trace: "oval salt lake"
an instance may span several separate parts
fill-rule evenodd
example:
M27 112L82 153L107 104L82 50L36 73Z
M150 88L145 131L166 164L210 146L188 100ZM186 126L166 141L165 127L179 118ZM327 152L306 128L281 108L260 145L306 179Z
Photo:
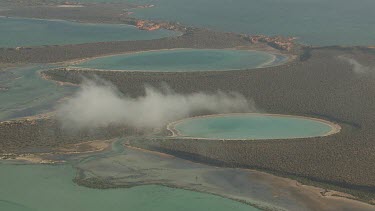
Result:
M251 140L258 139L282 139L301 138L321 136L325 136L339 132L340 126L327 121L313 118L309 118L297 116L281 115L248 113L246 114L236 114L214 115L196 117L184 119L170 124L168 127L175 135L195 138L212 139L247 139Z
M269 54L264 52L243 50L225 50L203 49L175 49L171 50L167 50L151 51L128 54L124 54L112 56L102 57L86 61L75 66L77 67L94 69L113 70L143 71L168 72L201 71L219 70L220 71L227 70L244 69L260 67L270 65L284 61L286 57Z

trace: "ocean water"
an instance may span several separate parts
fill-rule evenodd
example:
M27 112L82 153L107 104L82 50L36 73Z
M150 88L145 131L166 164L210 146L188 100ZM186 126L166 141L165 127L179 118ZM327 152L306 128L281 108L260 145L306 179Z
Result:
M73 93L78 88L71 86L61 86L54 82L42 79L39 74L42 69L49 67L50 66L36 65L37 66L17 68L1 71L0 72L0 121L8 120L13 118L29 116L51 111L56 104L58 100Z
M258 114L245 114L241 115L212 116L199 118L192 118L183 120L175 125L175 128L180 132L182 136L203 138L226 139L279 139L298 138L320 136L327 134L332 130L332 127L327 124L314 120L285 116L274 116Z
M0 210L13 211L67 211L102 211L106 210L117 211L122 211L126 210L133 211L163 211L174 210L189 211L193 210L200 211L226 211L230 210L257 211L258 209L235 201L212 195L154 185L142 186L125 189L109 189L103 190L86 188L76 185L72 181L75 175L75 170L69 165L20 165L0 164Z
M92 24L72 22L67 21L28 19L22 18L10 18L0 17L0 47L36 46L49 45L59 45L72 44L89 43L107 41L147 40L179 35L175 32L166 30L157 30L152 32L139 30L133 26L120 24Z
M110 70L130 70L134 71L138 70L143 71L164 71L168 72L181 71L228 70L254 68L270 63L275 59L275 56L264 52L239 50L218 50L206 49L202 50L190 49L178 49L174 50L170 50L152 51L103 57L86 61L77 65L79 67Z
M222 0L113 0L73 0L77 2L127 2L139 4L152 4L156 6L145 9L135 9L132 16L137 18L180 22L186 25L205 27L222 31L228 31L240 33L274 35L280 35L298 37L301 43L320 46L339 45L351 46L354 45L375 45L375 14L373 11L375 7L375 1L371 0L363 0L359 1L347 0L238 0L234 1Z
M371 0L363 0L359 1L347 0L238 0L234 1L222 0L162 0L154 1L150 0L149 3L154 4L156 7L144 9L136 9L134 17L141 18L174 21L189 25L211 28L215 30L254 34L279 35L298 37L300 42L308 44L324 46L329 45L375 45L375 1Z

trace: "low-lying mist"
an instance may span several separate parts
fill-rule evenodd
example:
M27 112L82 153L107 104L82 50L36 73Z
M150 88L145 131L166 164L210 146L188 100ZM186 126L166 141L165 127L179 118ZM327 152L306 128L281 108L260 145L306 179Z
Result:
M344 56L339 56L338 58L344 61L345 61L351 65L353 69L353 72L357 74L368 74L371 73L372 75L375 69L375 68L367 66L361 64L356 60L355 59Z
M180 94L175 92L166 86L160 89L149 86L145 86L145 95L136 98L132 98L119 91L110 83L99 80L84 80L79 90L74 96L63 103L57 108L57 117L64 127L77 129L86 128L104 127L113 124L121 124L141 129L148 129L160 127L170 122L202 112L213 113L248 112L255 111L254 103L238 93L226 93L221 91L211 94L200 92L188 94Z

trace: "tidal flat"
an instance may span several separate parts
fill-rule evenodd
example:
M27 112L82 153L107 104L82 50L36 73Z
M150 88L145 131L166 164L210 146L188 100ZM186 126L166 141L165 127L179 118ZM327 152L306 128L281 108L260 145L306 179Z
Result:
M112 210L121 210L125 208L144 210L154 209L159 210L171 209L224 210L232 209L241 210L335 210L345 208L351 208L359 210L372 210L371 206L363 203L334 196L342 194L337 192L326 192L324 196L319 194L325 190L302 185L294 181L277 177L264 173L244 169L220 168L192 162L165 154L135 148L128 145L130 138L121 138L112 142L112 148L104 151L86 154L49 155L43 157L57 161L64 160L65 164L44 165L36 164L27 164L17 161L3 161L1 165L4 177L9 179L0 182L6 192L0 191L1 205L17 210L49 210L69 207L73 210L101 210L108 207ZM38 192L38 197L30 197L30 190ZM97 198L96 202L92 202L92 198ZM79 184L81 186L74 185L73 181ZM188 206L185 205L186 201L190 202ZM55 200L58 195L59 201ZM21 177L17 175L28 175Z
M0 164L2 179L0 182L1 187L0 194L0 208L9 211L27 211L36 210L41 211L58 210L80 210L84 211L89 210L93 211L110 210L151 210L200 210L246 210L257 211L257 209L242 203L213 195L155 185L142 186L125 189L98 190L79 186L73 183L72 179L75 175L75 169L66 164L62 165L30 165L4 164Z

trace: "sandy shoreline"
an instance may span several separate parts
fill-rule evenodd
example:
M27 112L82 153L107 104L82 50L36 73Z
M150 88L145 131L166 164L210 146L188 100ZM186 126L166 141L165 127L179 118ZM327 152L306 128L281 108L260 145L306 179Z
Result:
M304 138L319 137L323 137L335 134L340 132L341 130L341 126L332 122L325 120L312 117L299 116L293 115L279 114L257 113L229 113L227 114L222 114L206 115L187 118L176 121L168 124L167 126L167 130L169 130L172 134L171 138L172 137L178 137L184 139L189 139L210 140L258 140L256 139L224 139L212 138L192 137L184 136L174 127L178 124L186 120L193 119L205 118L210 117L233 116L253 115L264 116L286 117L291 118L295 118L306 119L320 122L329 126L332 129L327 133L322 135L316 136L307 137L303 137L285 138L286 139L299 139Z

